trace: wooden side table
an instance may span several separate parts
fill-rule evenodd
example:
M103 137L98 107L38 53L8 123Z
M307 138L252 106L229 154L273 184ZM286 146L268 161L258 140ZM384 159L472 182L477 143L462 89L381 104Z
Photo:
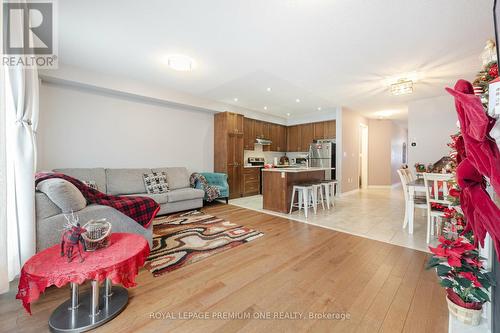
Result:
M100 326L113 319L126 307L128 300L128 293L125 288L131 287L136 285L134 281L139 269L143 265L149 254L149 246L147 240L140 235L124 233L115 233L110 235L110 247L93 252L84 252L85 261L81 264L76 257L71 263L67 263L66 257L60 257L60 247L57 245L38 253L28 260L22 268L17 298L22 300L26 310L30 313L30 303L36 300L46 287L53 285L61 287L69 283L71 284L71 297L54 310L49 320L49 327L52 332L83 332ZM91 280L91 290L79 296L79 285L88 280ZM104 286L100 289L98 284L104 280ZM113 283L125 286L112 286Z

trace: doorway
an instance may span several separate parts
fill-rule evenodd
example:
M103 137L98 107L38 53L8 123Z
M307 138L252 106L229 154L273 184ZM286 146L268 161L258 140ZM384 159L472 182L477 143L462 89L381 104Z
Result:
M363 189L367 188L368 184L368 126L364 124L360 124L359 127L359 162L358 167L359 173L358 177L359 181L359 188Z

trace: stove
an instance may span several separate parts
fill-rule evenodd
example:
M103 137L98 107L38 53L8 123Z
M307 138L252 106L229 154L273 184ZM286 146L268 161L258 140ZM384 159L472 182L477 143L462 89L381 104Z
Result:
M265 161L264 157L248 157L248 164L252 165L253 166L260 167L260 180L259 193L262 194L263 180L262 173L262 169L264 169Z
M248 157L248 164L252 165L253 166L261 166L263 167L265 163L265 161L264 157Z

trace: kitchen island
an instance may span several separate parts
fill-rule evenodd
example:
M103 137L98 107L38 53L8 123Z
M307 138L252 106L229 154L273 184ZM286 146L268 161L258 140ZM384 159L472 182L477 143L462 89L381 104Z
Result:
M335 168L305 167L301 167L299 168L271 168L262 170L262 184L263 208L269 210L277 212L285 213L289 212L293 186L302 183L316 183L325 179L325 171L332 170Z

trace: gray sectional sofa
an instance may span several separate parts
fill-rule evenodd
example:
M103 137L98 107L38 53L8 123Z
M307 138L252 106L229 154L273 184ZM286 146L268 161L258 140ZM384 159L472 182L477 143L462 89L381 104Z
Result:
M99 191L112 195L137 196L143 196L153 198L160 206L159 215L203 207L204 190L190 188L188 169L181 167L166 167L153 169L142 168L132 169L79 168L55 169L54 172L63 173L80 180L94 182ZM37 252L59 243L62 229L66 222L61 209L44 193L36 190L36 212ZM152 224L146 229L127 216L111 207L94 204L91 204L76 212L82 225L91 219L106 218L112 225L112 232L129 232L143 235L149 242L151 247L152 239ZM147 194L143 179L143 173L166 172L170 191L163 194Z

